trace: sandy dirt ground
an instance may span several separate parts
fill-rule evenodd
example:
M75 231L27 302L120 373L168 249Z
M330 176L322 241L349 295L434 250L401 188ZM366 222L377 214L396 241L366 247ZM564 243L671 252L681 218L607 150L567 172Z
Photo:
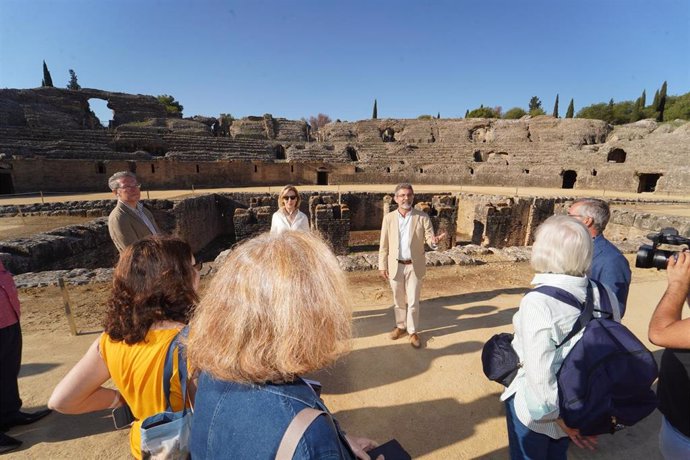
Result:
M323 399L347 431L383 442L394 437L417 459L508 459L504 409L499 397L502 387L485 379L481 369L480 354L483 343L494 333L512 330L511 319L533 275L528 263L511 263L488 259L486 265L429 268L423 285L421 311L423 349L414 350L405 339L390 341L387 335L394 325L391 290L375 271L349 273L354 313L355 336L351 353L331 368L309 376L323 382ZM22 325L24 339L23 362L19 382L25 410L43 409L53 388L100 334L103 306L110 290L107 283L68 288L79 334L71 337L64 313L61 294L57 287L22 289L20 295L23 310ZM31 426L14 428L8 433L24 441L21 450L8 454L7 458L55 459L72 458L116 459L129 457L127 431L115 431L108 412L72 416L53 414ZM631 459L659 460L657 437L660 421L658 412L640 423L613 436L601 436L595 454L570 447L570 458ZM647 326L653 310L666 285L664 271L633 269L633 280L625 322L660 358L660 351L646 341ZM0 240L58 227L52 219L41 228L24 229L21 220L9 221L0 227ZM513 189L485 187L418 186L417 191L467 191L497 194L513 193ZM661 199L688 201L690 197L643 194L615 194L605 191L588 191L589 196ZM584 191L575 191L519 188L513 194L549 196L576 196ZM303 190L358 191L391 191L392 186L299 187ZM688 205L652 206L649 211L686 216ZM109 193L65 197L45 196L44 201L112 198ZM158 191L149 193L149 198L170 198L190 195L191 191ZM22 204L38 202L35 196L0 199L0 204ZM205 190L206 191L278 191L280 187ZM632 264L634 255L627 255Z
M528 288L532 273L527 263L488 262L479 266L430 268L424 282L421 310L423 348L415 351L404 338L393 343L386 335L394 325L390 289L373 271L348 274L353 294L355 335L352 352L333 367L311 375L324 385L324 400L346 430L368 436L381 442L396 437L416 459L507 459L507 441L503 405L499 402L500 385L487 381L481 370L480 353L483 342L494 333L512 330L511 319L522 295ZM24 347L20 386L25 410L43 408L54 386L98 336L103 308L110 287L105 283L68 288L80 335L70 336L58 289L53 287L22 290ZM6 458L91 458L114 459L128 457L127 432L114 430L107 412L75 416L53 414L32 426L15 428L8 433L24 441L22 449L10 454ZM655 414L643 422L614 436L601 436L597 453L580 452L576 447L571 447L570 458L659 458L656 439L660 417ZM635 268L625 323L646 342L646 328L652 312L665 287L665 273Z

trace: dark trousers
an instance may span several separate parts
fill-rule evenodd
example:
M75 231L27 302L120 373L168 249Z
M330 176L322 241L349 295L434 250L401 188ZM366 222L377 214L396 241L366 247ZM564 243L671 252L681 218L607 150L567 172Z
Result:
M19 322L9 326L0 329L0 424L4 423L6 418L20 410L22 403L19 395L18 382L18 376L21 364L22 342L21 328Z
M570 441L568 437L557 439L553 439L546 435L532 431L519 420L515 412L513 395L505 402L509 444L510 460L567 460L567 452Z

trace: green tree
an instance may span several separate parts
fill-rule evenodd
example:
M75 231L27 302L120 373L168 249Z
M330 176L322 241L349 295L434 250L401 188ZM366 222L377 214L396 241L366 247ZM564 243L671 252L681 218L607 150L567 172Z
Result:
M375 98L374 107L373 105L372 119L377 119L377 101Z
M641 97L637 99L635 103L630 117L630 121L633 122L639 121L643 116L641 107L642 101L642 97Z
M559 96L558 93L556 98L552 115L554 118L559 118L559 110L558 112L559 106Z
M666 103L667 95L667 83L668 82L664 81L661 88L659 95L659 100L657 110L658 112L657 121L664 121L664 112Z
M494 109L487 107L483 107L483 105L478 108L468 112L465 118L499 118L499 116Z
M504 120L505 119L519 119L527 114L527 113L524 109L517 107L515 107L510 109L503 115Z
M78 83L76 74L74 70L73 69L69 69L69 73L70 77L69 81L67 85L67 89L75 90L79 90L82 88L81 87Z
M178 117L182 117L183 107L173 96L164 94L157 96L157 100L163 104L167 113L172 116Z
M433 119L432 115L426 114L425 114L418 116L417 119L422 120L429 120Z
M53 85L52 78L48 69L45 61L43 61L43 74L42 87L53 87Z
M469 114L469 109L467 109L465 114L464 118L468 118Z
M534 96L530 99L528 108L530 113L531 112L537 109L541 109L541 104L542 104L540 100L537 96Z
M644 109L644 108L646 105L646 90L643 90L643 91L640 97L640 110Z
M652 107L652 108L655 113L658 109L659 101L659 90L656 90L653 100Z
M438 119L442 118L440 116L440 112L438 112L437 115L436 119L437 118Z
M580 109L577 113L577 118L594 119L603 120L607 120L608 116L608 104L604 103L597 103Z
M568 106L566 113L565 118L573 118L574 114L574 100L572 97L571 100Z
M666 103L666 107L664 113L664 120L667 121L678 119L690 120L690 92L689 92L679 96L668 96Z

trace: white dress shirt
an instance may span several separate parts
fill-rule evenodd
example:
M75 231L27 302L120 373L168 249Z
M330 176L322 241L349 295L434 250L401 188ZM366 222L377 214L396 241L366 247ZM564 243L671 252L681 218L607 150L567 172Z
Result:
M281 209L273 213L270 233L275 234L280 234L288 230L310 232L309 223L306 215L298 210L294 220L291 224L284 212Z
M531 430L558 439L567 436L556 423L559 413L558 389L556 375L564 359L583 334L583 329L560 348L556 348L567 336L581 313L579 309L545 294L537 292L530 292L523 297L518 312L512 317L515 334L512 344L522 365L511 385L505 389L501 397L502 402L515 394L515 409L518 419ZM546 285L558 287L567 291L573 295L581 302L585 301L588 281L587 277L580 277L558 274L537 274L532 281L532 285ZM615 295L605 286L613 311L613 320L620 322L620 313ZM600 308L599 290L593 286L594 308ZM601 316L599 312L594 312L595 317Z
M408 212L405 217L398 211L397 215L398 221L399 245L398 260L411 260L411 250L410 246L412 213Z

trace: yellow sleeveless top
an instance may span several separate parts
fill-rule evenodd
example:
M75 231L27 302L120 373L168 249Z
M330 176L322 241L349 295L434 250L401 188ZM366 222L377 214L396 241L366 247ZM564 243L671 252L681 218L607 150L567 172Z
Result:
M104 332L100 339L100 353L117 388L128 405L137 421L131 427L129 436L131 451L135 458L141 459L140 425L142 420L157 413L165 411L166 407L162 384L164 364L168 347L178 332L177 329L148 330L145 340L133 345L114 341ZM174 411L182 410L182 402L181 389L179 380L177 355L175 355L170 391L170 402Z

